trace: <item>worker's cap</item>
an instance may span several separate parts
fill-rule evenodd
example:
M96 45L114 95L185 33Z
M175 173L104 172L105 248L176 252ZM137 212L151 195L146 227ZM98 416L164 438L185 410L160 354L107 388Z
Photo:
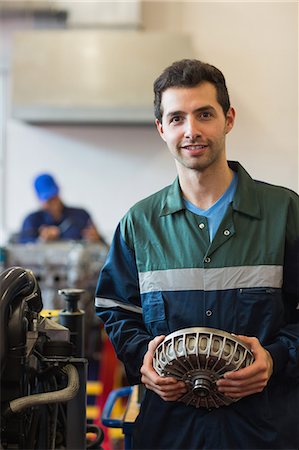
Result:
M59 188L54 179L50 174L45 173L40 175L35 178L34 183L34 187L39 200L44 201L46 201L55 196L59 193Z

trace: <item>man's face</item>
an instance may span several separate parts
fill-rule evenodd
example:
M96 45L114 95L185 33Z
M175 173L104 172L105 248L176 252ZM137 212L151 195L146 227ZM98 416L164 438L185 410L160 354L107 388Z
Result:
M162 95L161 110L163 111L162 122L156 121L157 128L162 138L175 158L177 167L179 171L184 171L189 169L201 172L212 165L217 162L226 160L225 151L225 135L233 128L235 113L231 107L226 116L217 100L217 95L215 86L208 82L203 82L195 87L189 88L168 88Z
M55 218L59 218L62 212L63 206L61 201L59 197L58 196L54 196L46 201L43 201L42 204L42 208L48 212Z

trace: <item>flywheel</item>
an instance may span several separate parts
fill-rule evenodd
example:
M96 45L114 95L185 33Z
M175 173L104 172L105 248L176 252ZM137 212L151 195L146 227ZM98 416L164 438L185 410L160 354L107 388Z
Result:
M254 361L254 357L248 346L235 336L229 333L218 329L199 327L181 329L172 333L165 337L164 341L160 343L155 352L153 364L156 371L160 376L169 376L185 382L189 391L178 400L184 403L197 407L202 407L210 409L231 404L239 399L228 397L218 391L216 383L218 379L222 378L225 372L230 371L234 371L249 366Z

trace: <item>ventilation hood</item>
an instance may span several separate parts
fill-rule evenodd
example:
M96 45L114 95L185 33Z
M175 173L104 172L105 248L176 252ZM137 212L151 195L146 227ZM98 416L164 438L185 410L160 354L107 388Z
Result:
M12 117L34 123L124 123L141 124L154 123L153 107L153 81L166 66L179 59L194 57L190 37L184 34L159 32L93 30L39 30L16 33L14 41L12 67Z

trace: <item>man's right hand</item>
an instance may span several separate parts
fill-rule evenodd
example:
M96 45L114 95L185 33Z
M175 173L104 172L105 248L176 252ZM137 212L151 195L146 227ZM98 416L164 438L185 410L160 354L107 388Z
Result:
M39 238L43 241L51 241L59 239L60 235L60 232L59 227L55 226L46 226L44 225L39 228Z
M144 357L143 364L140 371L142 375L141 382L145 385L147 389L151 390L161 397L164 401L174 401L178 400L181 396L187 392L187 389L185 383L181 381L179 381L172 377L162 377L157 374L153 367L153 361L154 353L157 347L163 340L166 336L158 336L149 342L148 350Z

